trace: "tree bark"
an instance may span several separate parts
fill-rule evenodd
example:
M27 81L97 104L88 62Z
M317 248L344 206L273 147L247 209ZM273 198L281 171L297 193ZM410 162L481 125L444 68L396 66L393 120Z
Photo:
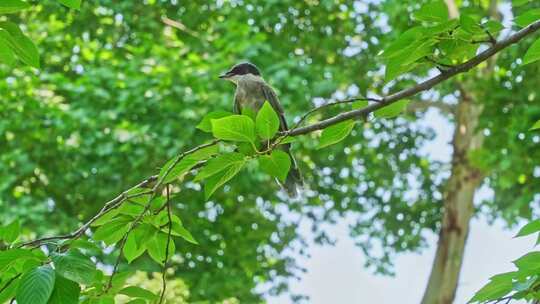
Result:
M477 102L478 98L468 90L475 86L469 85L467 87L459 86L460 98L455 115L455 127L452 144L453 150L451 175L445 188L443 207L443 215L436 253L426 289L421 304L450 304L454 301L465 250L465 246L469 231L469 226L473 213L475 192L481 184L483 177L482 173L469 162L469 152L482 146L484 138L482 133L477 132L478 123L484 106ZM486 67L477 77L477 81L490 77L495 63L495 59L491 59ZM448 7L451 18L459 18L459 13L454 0L445 0ZM489 15L497 19L497 0L490 0Z
M427 287L422 300L422 304L451 304L455 296L465 248L465 244L469 231L469 223L473 213L473 204L475 192L482 180L482 174L468 162L468 152L481 146L483 141L483 135L476 132L478 121L482 111L482 106L476 103L468 96L461 96L456 113L456 127L452 142L453 148L452 169L444 195L443 218L436 253Z

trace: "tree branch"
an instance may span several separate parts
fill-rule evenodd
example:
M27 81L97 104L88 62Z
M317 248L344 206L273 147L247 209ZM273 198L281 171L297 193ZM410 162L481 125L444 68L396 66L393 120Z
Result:
M349 119L360 117L364 117L370 113L403 99L413 96L420 92L428 90L442 82L458 74L466 72L488 59L497 53L540 29L540 21L536 21L528 26L516 32L505 39L495 43L490 47L468 61L448 69L434 77L412 87L397 92L380 99L360 97L329 103L313 109L307 112L302 118L300 122L304 121L307 116L317 111L330 106L362 100L373 101L375 102L363 108L341 113L335 116L307 126L301 127L296 127L300 124L298 122L293 129L279 133L282 138L292 136L296 136L305 134L322 129ZM203 148L219 143L221 140L213 140L212 142L198 146L179 155L161 179L157 181L158 177L157 175L152 176L126 191L104 205L102 209L90 220L71 234L65 235L42 238L20 244L18 247L32 246L35 247L52 240L71 239L75 239L83 235L85 231L89 228L91 224L111 210L119 206L126 200L130 198L127 194L130 190L141 187L145 187L153 182L158 181L147 194L151 193L155 194L159 187L170 171L182 158Z
M447 70L417 85L397 92L383 98L377 103L371 104L364 108L341 113L335 116L307 126L297 128L284 132L283 135L294 136L300 135L323 129L327 127L349 119L364 116L374 111L398 101L415 95L420 92L428 90L442 82L458 74L466 72L475 67L497 53L513 44L517 43L524 38L540 29L540 21L536 21L528 26L516 32L505 39L495 43L490 47L476 56L465 62Z

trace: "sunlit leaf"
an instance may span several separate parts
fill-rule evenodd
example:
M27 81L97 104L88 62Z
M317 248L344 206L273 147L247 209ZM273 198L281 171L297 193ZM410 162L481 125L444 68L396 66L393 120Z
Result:
M529 48L525 55L523 59L523 65L527 64L540 60L540 39L537 39Z
M27 2L19 0L1 0L0 3L0 14L7 14L17 12L24 9L25 9L31 6L27 3Z
M278 178L281 182L285 182L286 178L291 166L291 160L289 156L286 152L279 150L275 150L269 155L264 155L258 158L261 169L271 176Z
M530 24L538 20L540 20L540 8L536 8L538 9L531 9L520 15L514 19L514 23L515 23L521 27L525 27Z
M4 41L18 58L25 63L38 69L40 65L39 59L39 55L38 51L36 47L30 39L26 37L16 24L9 22L0 22L0 40Z
M347 120L331 126L323 130L321 136L319 143L318 148L323 148L339 142L346 138L350 133L355 125L356 122L353 120Z
M374 116L378 118L392 118L399 115L401 113L405 110L410 101L408 100L400 100L382 108L377 110L374 112Z
M81 0L56 0L58 1L64 5L70 8L75 9L80 9L81 4Z
M231 141L248 142L255 142L255 126L254 121L250 117L243 115L232 115L223 118L211 120L212 126L212 130L214 137L219 139Z
M215 112L211 112L204 116L203 120L195 127L205 132L212 132L212 127L211 120L213 119L217 119L233 115L233 113L225 111L213 111Z
M272 107L268 101L265 101L262 107L257 114L256 119L256 125L257 133L261 139L269 139L273 138L276 134L279 128L280 123L279 118L277 114Z

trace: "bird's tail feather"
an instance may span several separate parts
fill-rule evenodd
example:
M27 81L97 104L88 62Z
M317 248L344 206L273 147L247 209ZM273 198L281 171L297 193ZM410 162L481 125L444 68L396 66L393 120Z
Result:
M291 159L291 167L289 171L285 181L282 186L290 197L293 198L297 197L299 189L303 186L303 181L300 170L298 168L296 161L289 151L287 151Z

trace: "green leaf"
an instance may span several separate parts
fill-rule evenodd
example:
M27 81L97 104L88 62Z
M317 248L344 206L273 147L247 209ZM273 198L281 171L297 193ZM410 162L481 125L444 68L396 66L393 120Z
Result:
M540 19L540 9L532 9L528 10L524 13L514 19L514 23L521 27L525 27L530 24Z
M148 245L148 252L151 258L155 260L159 264L163 265L165 259L168 235L169 234L163 233L157 233L151 240ZM174 254L175 250L175 244L173 239L171 239L169 245L169 252L168 257L170 258Z
M422 6L414 15L415 19L420 21L435 22L440 22L447 21L449 18L447 5L441 0L436 0Z
M194 179L194 181L200 181L214 175L231 167L232 166L241 164L242 166L245 161L245 157L243 154L237 152L233 152L229 153L226 153L218 156L208 161L207 163Z
M352 104L352 108L353 110L358 109L364 108L364 107L368 106L369 102L370 101L364 100L359 100L361 101L357 101Z
M464 30L472 34L477 34L482 33L484 32L483 28L479 25L477 21L469 15L463 13L460 17L460 24L463 30Z
M211 119L212 126L212 130L214 137L224 140L233 141L245 142L249 142L253 143L255 140L255 125L253 121L250 117L243 115L233 115L218 119Z
M225 111L215 111L207 114L202 120L196 127L197 128L205 132L212 132L212 127L211 120L213 119L217 119L233 115L233 113Z
M256 126L257 132L260 138L265 140L268 139L272 139L276 134L279 128L280 123L279 118L277 114L267 100L257 114L256 119Z
M143 254L146 249L145 243L140 245L142 246L138 246L137 243L135 230L128 235L128 236L124 245L123 253L126 260L130 263L138 257Z
M79 285L75 282L71 280L67 279L56 273L54 288L49 300L47 304L75 304L79 303L79 297L81 289Z
M40 64L39 59L39 55L38 51L36 47L30 39L26 37L16 24L9 22L0 22L0 40L4 41L9 47L18 57L24 63L39 69Z
M537 39L531 46L526 53L523 60L523 65L524 65L540 60L540 39Z
M40 266L25 273L22 277L16 295L16 300L18 304L46 304L52 293L55 282L55 271L49 266Z
M483 302L490 301L498 299L503 296L512 291L512 280L492 280L478 291L474 296L468 303L477 302Z
M15 63L16 59L15 55L11 49L10 48L7 42L2 37L2 35L0 35L0 62L2 62L8 65L12 65Z
M159 179L163 179L163 183L169 183L188 172L196 165L201 161L208 159L213 156L217 154L219 150L217 144L212 146L206 147L186 156L178 162L174 166L168 173L166 178L164 177L169 167L173 166L179 156L176 157L170 160L164 165L160 171L159 175Z
M538 251L534 251L526 254L513 262L520 270L535 270L540 268L540 252Z
M225 170L222 170L208 178L206 182L204 190L205 190L205 199L208 200L211 195L220 187L235 176L243 167L245 163L245 159L241 161L235 161L230 164Z
M515 7L521 6L526 4L532 1L533 0L512 0L512 6Z
M79 10L81 5L81 0L58 0L60 3L70 8Z
M535 130L540 129L540 120L536 122L529 130Z
M17 261L31 259L36 260L40 259L29 250L16 248L18 249L12 249L0 251L0 274L4 271L14 263Z
M382 108L377 110L374 112L374 116L378 118L392 118L399 115L399 114L405 110L410 101L408 100L400 100Z
M282 182L285 182L286 178L291 166L291 160L289 156L286 152L279 150L275 150L269 155L264 155L258 158L259 164L262 170L268 174L278 179Z
M350 133L355 125L355 120L348 120L331 126L323 130L319 144L318 149L326 147L332 145L341 141L347 137Z
M136 286L128 286L119 291L118 293L121 294L128 296L132 298L141 298L146 299L151 301L157 299L157 295L150 291Z
M76 249L72 249L67 252L58 254L54 252L51 256L57 273L67 279L83 284L88 285L92 283L96 273L96 267L89 257L86 256Z
M17 220L16 220L1 228L0 229L0 240L4 240L8 243L12 243L17 240L20 234L21 226L19 221Z
M0 1L0 14L7 14L17 12L19 11L30 7L30 5L26 2L19 0L4 0Z
M198 244L198 243L189 231L182 226L181 223L173 222L172 227L172 232L171 234L182 237L184 239L189 242L194 244ZM166 232L168 232L167 228L165 228Z
M8 301L14 297L18 288L20 282L20 278L16 279L14 279L10 285L4 288L4 290L0 292L0 303L8 303ZM6 280L8 279L7 277Z
M111 245L121 240L124 235L128 229L128 224L130 223L130 219L126 217L120 217L115 219L99 227L94 233L93 238L98 241L104 241L107 245Z
M540 231L540 220L534 220L522 227L516 236L517 237L519 237L529 235L534 233Z

